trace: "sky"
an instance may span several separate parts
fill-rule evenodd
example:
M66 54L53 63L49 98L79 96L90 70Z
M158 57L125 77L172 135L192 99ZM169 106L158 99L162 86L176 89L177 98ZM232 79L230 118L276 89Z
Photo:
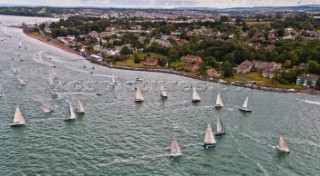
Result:
M316 4L320 4L320 0L0 0L0 4L21 5L30 5L53 6L84 6L107 7L118 7L133 8L137 7L148 8L164 8L183 7L206 7L219 8L242 7L267 6L291 6Z

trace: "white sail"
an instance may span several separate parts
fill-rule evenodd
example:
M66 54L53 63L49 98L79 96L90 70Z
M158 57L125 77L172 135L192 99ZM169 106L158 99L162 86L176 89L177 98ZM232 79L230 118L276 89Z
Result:
M247 97L244 102L242 108L247 109L248 109L248 105L249 97Z
M215 144L216 142L214 137L213 134L210 123L209 123L207 127L204 140L204 144Z
M73 108L69 102L69 104L67 108L67 113L65 119L66 120L71 120L76 118L75 114L74 113Z
M114 76L112 76L112 85L116 85L116 81Z
M193 88L192 102L193 101L200 101L201 100L195 88Z
M138 88L136 88L135 101L139 102L144 101L144 98L140 89Z
M11 68L14 74L17 74L17 72L16 68L14 68L11 64Z
M24 86L26 84L18 75L17 77L21 85Z
M160 88L161 96L163 97L167 97L167 94L165 90L164 89L163 83L161 83Z
M79 113L84 113L84 109L81 102L79 98L78 97L76 104L76 112Z
M16 109L13 121L13 125L23 125L25 124L25 120L19 108L19 106L17 106Z
M220 94L218 93L216 101L216 106L218 106L223 107L224 105L221 98Z
M283 135L281 135L279 139L279 142L277 148L281 151L285 152L289 152L289 149L287 145Z
M172 156L178 156L182 155L181 150L176 139L175 135L174 135L171 143L171 147L170 147L171 149L171 153L170 151L171 155Z
M221 133L222 131L221 123L220 118L220 116L218 116L217 123L217 133Z

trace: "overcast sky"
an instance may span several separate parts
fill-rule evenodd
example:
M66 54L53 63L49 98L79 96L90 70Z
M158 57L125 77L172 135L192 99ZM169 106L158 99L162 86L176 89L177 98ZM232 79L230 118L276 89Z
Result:
M320 0L0 0L0 4L23 5L34 5L57 6L87 6L110 7L142 7L146 8L150 7L165 8L173 8L174 6L179 7L212 7L217 8L240 7L265 6L293 6L311 4L320 4Z

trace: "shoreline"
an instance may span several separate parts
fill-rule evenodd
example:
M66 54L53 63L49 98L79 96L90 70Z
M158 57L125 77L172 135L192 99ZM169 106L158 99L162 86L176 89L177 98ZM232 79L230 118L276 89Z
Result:
M216 83L231 86L235 86L252 89L265 91L269 92L288 93L304 93L312 95L319 95L320 91L315 90L311 89L295 89L293 90L288 88L284 88L270 87L251 84L251 85L241 82L232 82L221 79L200 75L196 75L171 69L165 69L157 68L153 69L147 68L138 68L116 65L110 64L106 62L100 62L93 60L70 48L51 38L47 36L39 36L29 32L27 32L23 30L23 33L30 37L50 45L63 50L71 54L74 54L82 57L92 63L104 66L110 68L138 71L153 72L172 74L190 78L199 80L204 81Z

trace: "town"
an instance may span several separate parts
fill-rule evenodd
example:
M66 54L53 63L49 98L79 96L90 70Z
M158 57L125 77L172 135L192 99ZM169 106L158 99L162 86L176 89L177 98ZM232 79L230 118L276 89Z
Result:
M82 9L77 11L73 10L55 15L61 19L57 22L48 22L34 26L26 26L26 31L30 34L43 38L47 41L59 43L62 47L71 49L81 55L104 65L151 69L166 69L196 76L225 80L239 85L243 84L257 86L284 88L292 90L297 89L320 89L319 77L320 69L320 12L293 12L287 11L283 12L231 13L221 13L202 10L120 10ZM45 12L45 7L40 11Z

